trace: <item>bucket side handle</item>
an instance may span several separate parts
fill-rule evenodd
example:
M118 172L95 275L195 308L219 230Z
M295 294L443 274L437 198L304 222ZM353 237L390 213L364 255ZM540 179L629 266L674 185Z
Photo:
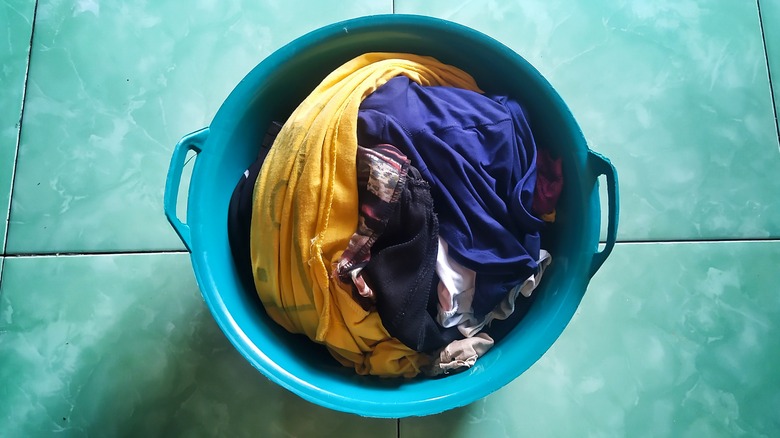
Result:
M607 158L596 152L589 150L589 160L591 168L595 173L596 177L602 175L606 175L608 200L607 225L607 235L605 245L603 249L593 255L589 274L592 278L612 251L616 242L619 213L618 181L617 172L615 168Z
M209 133L208 127L188 134L181 138L174 148L173 154L167 175L164 194L164 209L166 217L184 244L188 251L191 251L191 234L189 225L185 224L178 218L177 213L178 195L187 153L190 151L197 153L201 152Z

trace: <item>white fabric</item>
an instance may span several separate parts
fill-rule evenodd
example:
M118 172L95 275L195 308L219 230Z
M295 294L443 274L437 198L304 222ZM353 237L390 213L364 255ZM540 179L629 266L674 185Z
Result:
M456 326L460 321L460 315L465 310L471 309L473 300L476 277L476 273L460 264L448 256L448 244L439 236L436 270L439 279L438 292L439 302L437 319L439 324L446 328Z

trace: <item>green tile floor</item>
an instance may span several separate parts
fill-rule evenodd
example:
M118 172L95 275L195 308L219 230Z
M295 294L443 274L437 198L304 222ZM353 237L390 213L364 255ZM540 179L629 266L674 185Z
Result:
M759 2L762 21L762 28L766 45L768 63L776 82L780 76L780 1L776 0L763 0ZM776 115L780 113L780 91L775 84L773 96L775 101ZM780 136L780 122L778 122L777 127Z
M780 243L780 148L776 115L780 105L780 0L581 1L569 0L358 1L328 0L195 1L185 7L176 2L112 1L0 0L0 195L2 250L0 269L0 436L364 436L707 436L780 436ZM574 319L551 350L519 379L486 399L440 415L396 421L367 419L321 409L268 382L237 354L218 330L201 300L187 256L162 215L163 183L173 145L182 134L207 125L226 95L251 67L277 48L309 30L344 18L388 12L433 15L474 27L504 42L532 62L566 99L593 148L611 158L621 176L621 227L615 252L594 279Z
M17 149L17 142L26 74L29 57L30 41L35 3L28 0L4 0L0 5L0 28L7 29L0 45L0 88L0 208L3 212L0 216L0 247L5 248L8 221L7 221L11 195L11 188Z

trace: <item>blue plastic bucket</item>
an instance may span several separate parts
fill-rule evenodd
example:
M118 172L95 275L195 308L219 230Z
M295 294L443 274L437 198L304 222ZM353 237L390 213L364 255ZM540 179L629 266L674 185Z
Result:
M484 34L450 22L421 16L383 15L355 19L327 26L301 37L268 56L241 81L225 101L208 128L184 136L174 149L165 190L165 213L189 251L197 281L210 312L231 342L251 364L273 381L313 403L333 409L373 417L398 417L428 415L465 405L494 392L520 375L544 354L568 324L582 298L589 281L613 248L616 236L618 213L617 173L608 160L590 150L573 116L550 84L524 58ZM268 318L254 291L243 288L232 261L227 234L227 212L230 196L239 176L255 158L267 126L274 120L283 121L329 72L357 55L374 51L406 52L432 56L472 74L484 91L512 95L527 107L536 141L563 158L565 187L557 209L557 221L546 246L554 258L528 314L468 371L438 379L419 378L410 380L358 376L335 362L323 349L301 336L288 333ZM198 153L190 182L186 225L176 215L176 201L187 151ZM608 201L608 235L604 249L597 253L601 215L597 177L606 174Z

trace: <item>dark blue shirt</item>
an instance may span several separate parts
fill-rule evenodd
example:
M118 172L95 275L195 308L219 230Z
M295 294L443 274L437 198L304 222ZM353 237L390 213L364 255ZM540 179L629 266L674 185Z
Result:
M514 285L518 284L536 271L540 246L539 231L544 224L530 212L536 180L536 147L525 112L517 102L505 96L488 96L467 90L440 86L423 87L402 76L390 80L365 99L360 106L358 125L358 143L364 145L386 143L394 145L405 154L430 184L435 210L438 216L441 236L448 242L451 257L478 274L473 306L476 314L483 315L491 311Z

